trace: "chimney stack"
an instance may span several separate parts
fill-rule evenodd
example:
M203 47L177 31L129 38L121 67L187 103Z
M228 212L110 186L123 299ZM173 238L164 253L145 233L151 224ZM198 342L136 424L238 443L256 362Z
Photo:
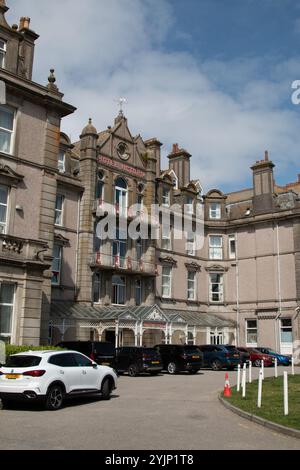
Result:
M273 169L275 165L269 159L269 154L267 150L265 153L264 160L256 161L255 165L252 166L253 176L253 188L254 192L253 201L253 210L254 214L258 214L263 213L272 212L274 208L274 180Z
M190 182L190 159L191 155L184 149L181 149L176 142L172 147L172 153L168 156L169 162L169 168L174 171L178 179L179 188L184 187Z

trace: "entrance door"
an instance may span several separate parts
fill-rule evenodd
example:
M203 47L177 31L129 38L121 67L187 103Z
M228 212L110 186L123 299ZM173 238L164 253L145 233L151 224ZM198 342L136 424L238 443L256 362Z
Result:
M106 341L110 343L115 344L116 334L115 336L115 331L108 331L110 330L106 331L105 340Z

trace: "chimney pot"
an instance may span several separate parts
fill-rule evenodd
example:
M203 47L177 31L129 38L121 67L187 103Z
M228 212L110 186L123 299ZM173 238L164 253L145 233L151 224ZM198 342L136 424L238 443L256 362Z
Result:
M298 174L298 183L300 183L300 174Z
M174 144L173 145L173 149L172 153L177 153L179 151L179 147L178 143Z
M29 29L31 19L28 17L21 17L20 20L20 24L19 28L20 30L25 29Z
M269 161L269 155L268 151L265 151L265 161Z

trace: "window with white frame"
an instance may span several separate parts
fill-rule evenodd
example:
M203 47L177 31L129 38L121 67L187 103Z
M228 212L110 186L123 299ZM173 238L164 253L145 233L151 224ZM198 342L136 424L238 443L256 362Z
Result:
M223 345L224 343L224 333L222 329L215 328L217 329L210 329L210 344L213 345Z
M6 62L6 56L7 42L2 39L0 39L0 66L1 68L5 68Z
M229 259L235 259L236 257L236 239L235 235L229 235L228 239L229 249Z
M194 212L194 198L193 198L189 196L186 199L186 205L185 209L187 214L193 214Z
M209 218L212 219L221 219L221 204L219 203L211 203L209 207Z
M293 341L293 340L292 319L281 319L280 323L281 337L281 343L287 343L291 344Z
M6 342L10 342L12 334L13 311L14 307L15 285L6 283L1 283L0 288L0 340Z
M163 223L162 226L162 237L161 248L167 250L171 250L172 248L172 243L171 239L172 235L171 229L168 225Z
M125 277L121 276L113 276L112 279L112 304L117 305L125 305L125 297L126 285L126 281Z
M64 200L64 196L62 195L57 195L56 197L55 216L55 225L60 226L64 225L63 224L63 212Z
M196 290L197 286L196 281L196 272L194 271L188 271L187 290L187 296L188 300L196 300Z
M162 297L167 298L171 298L172 282L172 268L167 266L164 266L162 269Z
M58 245L59 244L54 244L53 251L52 273L52 282L51 280L52 285L56 286L60 285L61 277L62 254L62 246Z
M65 166L66 160L66 155L65 150L61 149L59 150L58 161L58 171L61 173L65 173L66 169L66 164Z
M170 190L169 188L164 186L162 190L162 206L167 207L171 206L170 205Z
M92 284L93 282L93 302L96 303L100 303L101 301L101 273L99 272L97 272L93 274Z
M186 253L190 256L195 256L196 254L196 236L194 232L188 232L186 236L187 241L186 244Z
M210 275L210 302L223 302L224 296L223 274L213 273L211 274Z
M127 215L128 192L128 189L126 181L122 178L117 178L115 182L115 200L116 210L118 214L124 217Z
M4 153L11 154L12 152L13 140L14 122L15 112L13 109L6 106L0 106L0 151Z
M8 204L9 188L5 186L1 185L0 186L0 233L1 233L5 234L7 230L7 226L8 208Z
M209 259L214 260L222 260L223 258L223 243L222 236L210 236L209 239Z
M247 345L252 346L257 346L258 334L257 320L247 320L246 323L246 341Z
M141 279L136 279L135 284L135 300L136 306L140 306L142 302L142 283Z

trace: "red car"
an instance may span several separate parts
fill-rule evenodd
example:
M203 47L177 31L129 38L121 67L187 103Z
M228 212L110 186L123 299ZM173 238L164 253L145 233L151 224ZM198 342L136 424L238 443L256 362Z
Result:
M267 354L265 354L258 350L254 348L249 348L239 347L237 348L240 352L245 353L249 353L250 355L250 359L252 363L255 367L260 367L263 359L264 362L264 366L268 367L274 365L274 357L271 356Z

